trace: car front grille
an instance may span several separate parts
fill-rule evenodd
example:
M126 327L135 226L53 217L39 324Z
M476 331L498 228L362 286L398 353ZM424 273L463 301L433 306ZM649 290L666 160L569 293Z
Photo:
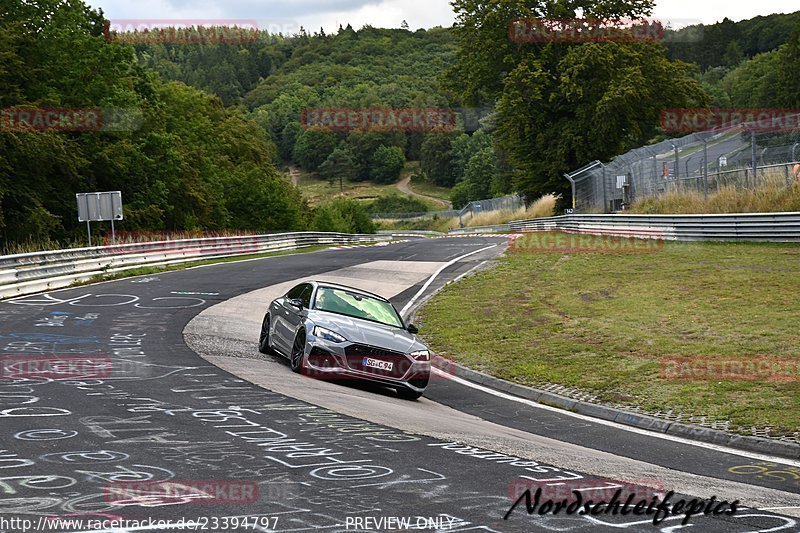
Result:
M345 353L348 365L351 369L366 372L378 376L394 378L401 378L405 375L412 364L408 357L401 353L365 345L359 344L353 344L345 348ZM365 357L375 360L394 363L392 370L386 370L363 366Z

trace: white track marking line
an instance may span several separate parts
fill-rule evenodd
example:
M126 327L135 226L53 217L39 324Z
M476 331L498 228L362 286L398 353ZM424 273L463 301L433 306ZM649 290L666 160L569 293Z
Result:
M428 280L423 286L412 298L400 312L401 316L405 317L408 311L422 294L426 291L431 284L443 271L461 260L476 254L498 246L498 244L494 244L471 252L458 257L441 266Z
M582 420L638 434L702 448L708 449L761 461L769 461L796 467L800 466L800 461L764 455L714 444L691 440L676 436L646 430L580 414L517 397L476 384L442 371L437 368L432 368L433 373L445 377L465 386L505 399L540 409L561 414Z
M483 262L466 272L460 275L449 283L456 283L462 279L463 278L472 273L481 267L489 261L483 261Z
M782 506L780 507L769 507L758 509L762 511L779 510L787 510L800 509L800 506Z

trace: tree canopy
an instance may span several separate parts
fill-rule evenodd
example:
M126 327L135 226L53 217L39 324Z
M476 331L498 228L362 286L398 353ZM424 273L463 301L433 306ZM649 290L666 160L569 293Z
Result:
M0 20L0 100L4 109L98 109L106 122L90 131L65 131L54 127L40 131L6 127L0 134L0 232L6 242L56 239L69 240L83 234L84 228L78 224L75 197L78 192L120 190L123 196L125 220L118 226L127 230L245 229L249 230L300 229L306 227L308 212L297 190L280 177L276 169L277 148L259 124L234 107L226 108L218 97L176 81L163 81L156 73L139 64L132 46L104 38L104 17L78 0L42 0L34 3L16 0L4 3ZM120 119L114 128L106 120L113 115Z

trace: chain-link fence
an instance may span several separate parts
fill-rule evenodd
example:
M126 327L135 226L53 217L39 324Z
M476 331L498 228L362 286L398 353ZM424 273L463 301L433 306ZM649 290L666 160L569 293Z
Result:
M800 168L797 164L800 157L800 132L796 129L788 131L760 131L750 123L724 130L708 130L642 147L617 157L608 163L594 162L565 176L572 185L573 207L580 213L624 211L633 201L674 192L694 191L708 195L728 186L743 189L753 189L769 183L791 185L793 181L800 179Z
M442 218L458 218L465 220L481 213L505 210L510 211L514 211L524 207L524 200L519 195L512 195L508 196L470 202L462 210L454 210L404 213L400 212L394 213L377 213L370 215L374 219L390 219L394 220L401 219Z

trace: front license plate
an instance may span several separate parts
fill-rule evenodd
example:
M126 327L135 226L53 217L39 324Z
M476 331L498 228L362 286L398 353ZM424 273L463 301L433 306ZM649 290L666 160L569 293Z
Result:
M369 358L363 358L363 366L366 368L372 368L380 370L388 371L392 371L394 362L389 362L377 360Z

